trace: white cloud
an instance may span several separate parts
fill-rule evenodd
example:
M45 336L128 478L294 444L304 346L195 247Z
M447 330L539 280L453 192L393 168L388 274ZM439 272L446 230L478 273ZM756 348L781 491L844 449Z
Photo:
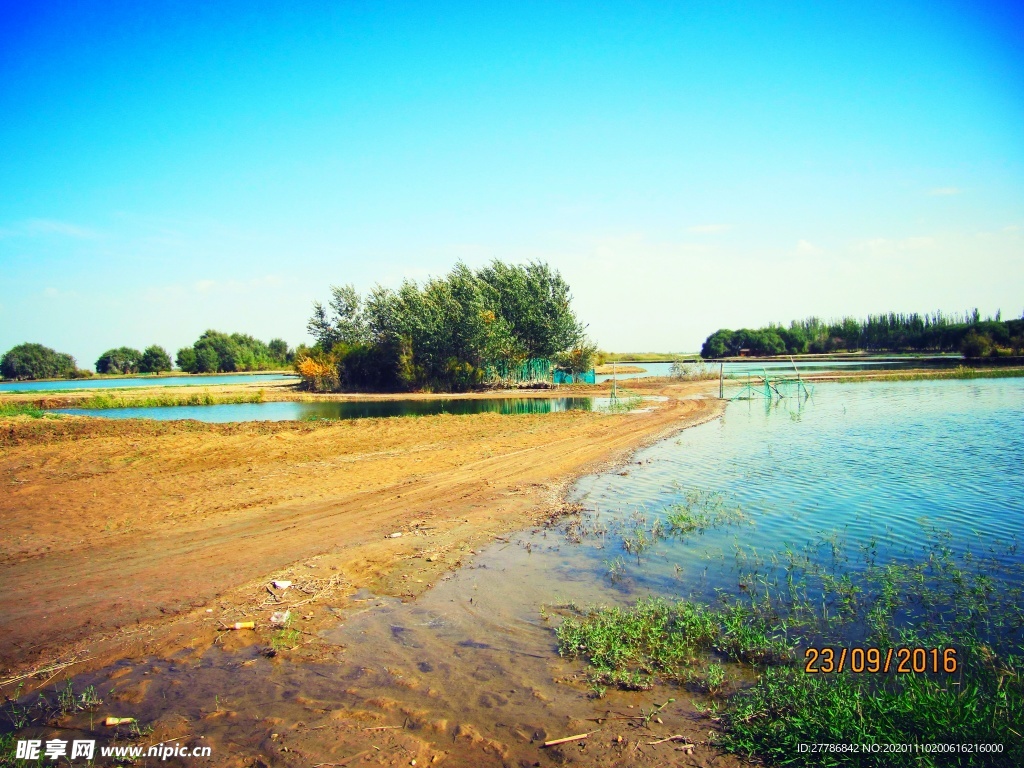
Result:
M74 291L65 291L52 286L48 286L42 290L42 295L45 299L52 300L64 300L72 298L77 298L78 294Z
M797 244L796 251L800 255L819 255L825 252L823 249L804 239L800 239Z
M939 187L931 189L928 194L934 196L950 196L960 194L963 191L959 188L951 186Z
M926 250L935 247L936 241L934 237L928 236L915 236L903 238L873 238L853 243L851 249L855 251L877 254Z
M99 232L64 221L45 219L31 219L25 223L24 228L28 234L57 234L75 239L94 240L100 237Z
M197 280L193 285L195 290L200 293L207 294L213 292L221 293L244 294L255 292L267 288L271 288L283 285L284 281L279 275L269 274L262 277L258 277L247 280L232 280L221 281L210 279Z
M688 232L695 234L716 234L725 232L729 230L730 226L726 224L703 224L688 227Z
M57 235L79 240L96 240L102 237L100 232L68 222L49 219L30 219L15 223L8 227L0 228L0 239L20 237L33 237L51 235Z

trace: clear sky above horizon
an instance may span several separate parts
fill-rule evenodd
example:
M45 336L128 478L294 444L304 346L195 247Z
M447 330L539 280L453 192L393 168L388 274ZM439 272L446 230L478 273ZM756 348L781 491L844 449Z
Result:
M32 340L75 355L86 368L108 347L162 344L173 354L209 327L301 343L313 299L327 299L329 284L351 282L361 290L444 273L459 259L474 267L492 259L548 261L566 276L588 331L605 350L692 351L714 329L894 310L1024 314L1024 7L1020 4L926 2L790 3L494 3L0 2L0 350Z

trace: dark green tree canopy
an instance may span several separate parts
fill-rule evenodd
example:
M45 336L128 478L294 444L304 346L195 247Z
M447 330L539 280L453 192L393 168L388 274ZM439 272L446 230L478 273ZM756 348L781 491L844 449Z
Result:
M6 352L0 360L0 373L6 379L20 379L64 378L74 376L77 370L76 361L71 355L57 352L49 347L34 343L25 343L16 346Z
M311 354L330 357L340 370L339 380L353 387L380 388L432 387L462 389L481 382L486 366L517 364L529 358L551 358L583 343L583 327L572 311L570 289L559 273L545 264L509 265L496 260L476 272L460 261L446 276L427 280L423 285L407 279L397 290L376 285L364 299L349 285L333 287L328 309L317 301L307 327L317 342ZM383 372L367 373L372 365L381 366Z
M582 341L584 328L571 309L572 296L568 285L558 272L545 263L533 262L525 266L505 264L497 259L478 273L480 279L492 289L491 297L495 304L497 313L508 323L511 334L521 345L525 357L549 357L572 348Z
M884 352L961 352L970 357L992 354L1001 349L1020 350L1024 333L1024 319L1003 321L998 311L995 318L983 319L976 308L962 315L945 315L939 311L931 315L890 313L870 316L862 321L849 317L827 322L815 317L792 322L788 328L772 325L755 330L747 329L736 331L721 329L708 336L701 350L701 357L716 358L739 355L744 349L753 355L824 353L838 350Z
M126 347L106 350L98 359L95 364L97 373L104 374L126 374L139 372L142 353L137 349Z
M152 345L145 350L142 354L139 367L140 372L149 373L159 373L171 370L172 367L170 357L164 348L158 345Z
M287 367L295 356L282 339L275 339L268 344L247 334L228 334L211 329L203 333L191 348L180 349L176 356L177 365L181 370L192 373L207 373L264 370Z
M350 346L365 344L369 340L365 321L362 311L362 300L352 284L346 284L341 286L330 286L331 296L327 309L319 302L314 302L314 313L307 325L307 330L321 348L329 350L340 342Z

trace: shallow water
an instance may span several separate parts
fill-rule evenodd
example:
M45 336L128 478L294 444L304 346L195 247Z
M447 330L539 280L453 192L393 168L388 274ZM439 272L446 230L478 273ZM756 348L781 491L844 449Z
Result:
M879 557L914 558L921 554L923 545L949 533L948 547L955 552L1009 548L1024 535L1024 475L1019 468L1024 449L1024 380L1006 379L820 384L810 400L787 399L772 405L760 400L731 403L722 419L684 431L679 437L641 451L626 477L615 473L585 479L578 485L578 500L617 521L636 513L661 518L694 491L717 494L725 507L740 509L747 522L657 544L646 553L648 562L638 569L620 548L626 574L652 590L670 589L673 582L700 580L708 591L735 587L736 540L761 556L833 540L850 551L872 545ZM1024 553L1000 553L997 562L1020 566Z
M572 410L593 410L607 407L608 398L539 398L457 398L410 400L373 400L321 402L279 402L160 407L137 407L102 409L56 409L56 413L119 419L140 418L163 420L178 420L191 419L212 423L259 421L287 421L348 419L434 415L443 414L462 415L482 413L515 414L551 413Z
M258 657L255 648L233 651L210 648L196 658L131 664L81 677L75 689L94 682L103 696L142 689L145 693L131 711L147 721L172 711L190 719L186 732L207 734L214 744L257 744L266 749L266 715L312 723L322 712L381 713L440 743L455 743L467 726L509 747L506 755L485 764L554 764L534 740L585 730L586 718L680 697L665 715L667 734L693 715L688 692L609 693L607 700L589 699L585 686L558 681L580 670L580 664L559 659L552 630L564 605L627 604L644 595L713 597L718 589L738 594L737 574L755 557L810 542L876 543L885 556L915 558L921 545L940 528L953 533L946 545L959 550L1010 542L1024 531L1024 475L1018 470L1024 444L1024 379L820 384L812 399L767 405L756 401L730 403L722 419L691 429L637 453L628 466L580 480L573 495L587 509L552 528L535 528L491 545L414 602L357 594L362 601L321 637L337 650L335 664L290 664ZM745 521L685 537L660 540L637 557L622 546L634 527L663 517L696 490L742 510ZM1022 554L999 546L998 556L1009 566L1021 566ZM214 698L232 715L211 718Z
M898 370L902 368L953 367L964 362L960 356L939 357L885 357L851 360L797 360L798 371L806 373L846 372L872 370ZM735 361L722 363L724 377L742 379L748 374L758 375L765 371L782 375L793 374L793 363L789 361L760 361L752 359L748 361ZM643 373L618 374L616 378L625 383L632 379L658 376L665 377L671 374L672 362L623 362L618 365L629 365L645 368ZM709 362L704 364L707 369L717 374L719 367L718 362ZM595 378L598 384L612 379L612 375L600 375Z
M26 392L147 387L182 386L205 386L286 381L298 381L298 377L294 375L272 373L268 374L252 373L213 375L147 376L116 378L101 378L47 381L16 381L0 382L0 392Z

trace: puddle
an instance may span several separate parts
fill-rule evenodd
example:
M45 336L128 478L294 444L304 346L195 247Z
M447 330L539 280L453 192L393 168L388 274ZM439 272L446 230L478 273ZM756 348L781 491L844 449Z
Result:
M328 763L378 745L358 761L428 765L433 761L454 765L555 765L582 759L586 765L615 765L634 743L640 708L678 699L659 713L658 731L668 734L692 732L703 722L685 691L610 692L602 699L593 698L585 683L575 680L582 667L559 658L552 626L568 603L608 602L607 583L584 568L579 547L566 538L572 522L551 529L537 528L488 547L412 603L362 590L349 598L342 623L319 634L326 646L318 663L290 663L286 652L267 658L263 645L227 650L215 645L195 656L183 651L171 660L153 659L133 664L126 662L74 679L75 692L93 685L104 702L101 711L129 715L157 729L135 743L154 743L176 730L189 737L188 743L209 745L217 765L230 753L234 765ZM21 738L95 738L99 728L87 712L64 717L59 728L29 729ZM591 731L600 731L601 740L544 749L543 741ZM266 627L269 610L255 619Z

